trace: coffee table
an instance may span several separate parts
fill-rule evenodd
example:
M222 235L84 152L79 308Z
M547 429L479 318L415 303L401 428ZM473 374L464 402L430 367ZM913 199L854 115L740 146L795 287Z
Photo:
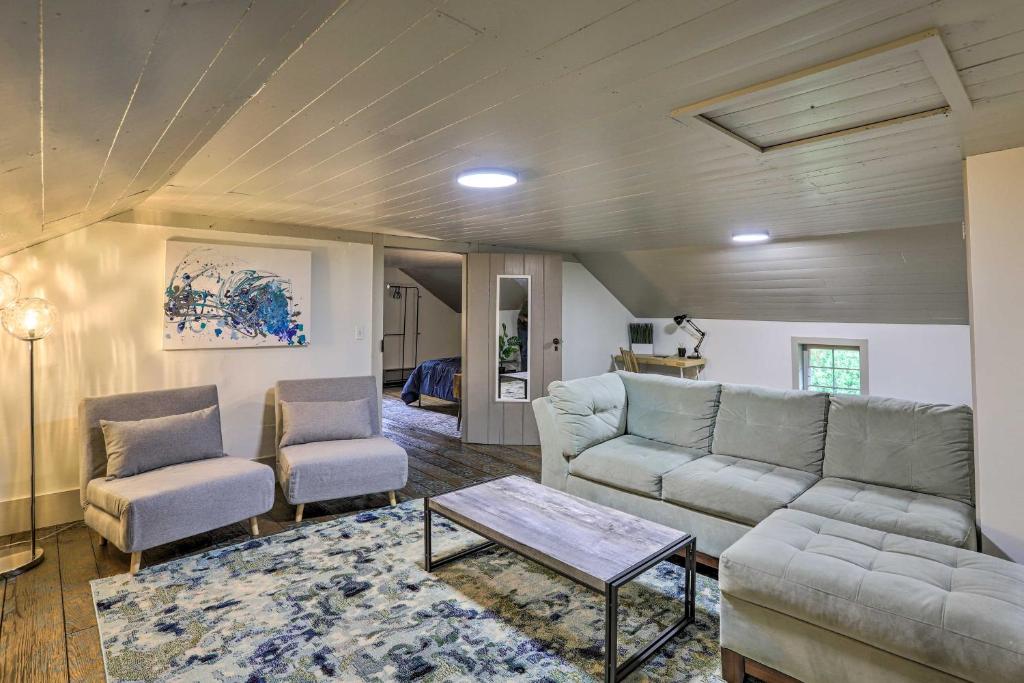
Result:
M507 548L605 596L605 682L612 683L622 680L693 622L695 617L695 539L692 535L569 495L519 476L511 476L426 499L424 503L424 546L425 567L428 571L497 545ZM618 590L623 586L652 567L680 552L685 553L683 617L663 631L650 643L620 664L617 655ZM437 514L483 537L488 541L437 559L432 558L432 514Z

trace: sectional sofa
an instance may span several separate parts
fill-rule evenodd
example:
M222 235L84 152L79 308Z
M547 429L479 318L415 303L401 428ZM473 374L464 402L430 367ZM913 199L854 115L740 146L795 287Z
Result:
M732 683L751 673L762 679L814 681L1024 681L1024 567L978 553L974 504L972 412L969 407L925 404L893 399L779 390L620 372L551 384L548 396L533 401L542 446L542 481L546 485L695 534L702 561L719 567L722 607L723 676Z

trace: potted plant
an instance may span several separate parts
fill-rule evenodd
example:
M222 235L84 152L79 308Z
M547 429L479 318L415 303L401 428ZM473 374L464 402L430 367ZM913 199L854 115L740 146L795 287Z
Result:
M509 335L507 331L507 327L505 323L501 323L501 332L498 339L499 361L503 363L511 363L518 360L521 341L518 336Z

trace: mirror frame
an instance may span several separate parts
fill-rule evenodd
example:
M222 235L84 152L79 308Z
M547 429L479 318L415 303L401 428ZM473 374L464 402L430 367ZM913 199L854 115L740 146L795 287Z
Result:
M533 308L532 295L532 280L530 275L524 274L498 274L495 295L495 312L494 316L495 344L494 348L495 356L494 376L495 380L495 394L491 396L495 402L506 403L529 403L532 380L532 360L528 357L526 372L527 372L526 397L521 399L515 398L501 398L500 393L500 356L499 347L500 323L501 283L503 279L526 280L527 308L528 312L527 331L527 345L532 337Z

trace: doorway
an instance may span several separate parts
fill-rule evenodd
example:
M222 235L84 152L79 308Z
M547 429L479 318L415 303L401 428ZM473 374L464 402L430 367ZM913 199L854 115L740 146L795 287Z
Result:
M387 426L418 430L457 439L461 439L461 397L463 306L463 255L459 253L383 247L383 266L382 416Z

